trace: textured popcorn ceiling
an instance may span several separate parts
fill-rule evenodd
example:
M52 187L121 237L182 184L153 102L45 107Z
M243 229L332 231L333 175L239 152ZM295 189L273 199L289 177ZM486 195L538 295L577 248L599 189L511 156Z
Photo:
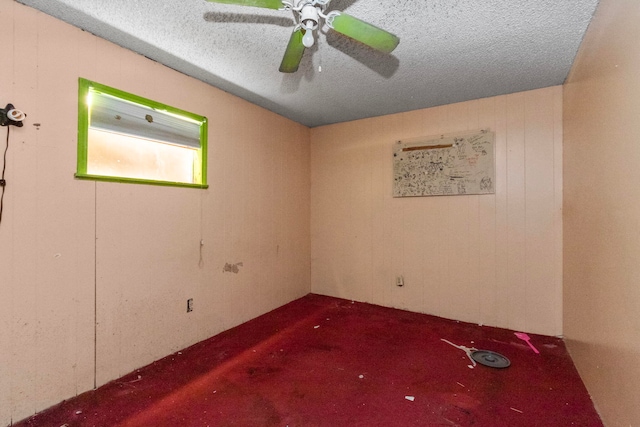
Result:
M564 83L598 0L332 0L328 10L341 10L400 36L400 44L391 55L382 54L331 31L320 36L315 46L305 52L299 71L294 74L281 74L278 69L293 27L292 12L212 3L198 0L17 0L53 16L308 126L314 126L422 108L560 84Z

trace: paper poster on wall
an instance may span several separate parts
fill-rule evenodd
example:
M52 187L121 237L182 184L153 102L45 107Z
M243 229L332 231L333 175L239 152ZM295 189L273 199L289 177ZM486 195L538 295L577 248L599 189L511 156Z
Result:
M437 136L396 142L393 152L393 170L394 174L393 197L403 197L474 194L494 194L495 188L494 133L487 130L479 130L471 133L467 132L459 134Z

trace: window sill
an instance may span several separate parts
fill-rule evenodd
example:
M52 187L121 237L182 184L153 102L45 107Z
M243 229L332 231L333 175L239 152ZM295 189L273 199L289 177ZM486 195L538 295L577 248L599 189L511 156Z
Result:
M149 180L134 178L130 178L107 176L84 174L75 173L74 175L76 179L89 180L120 183L153 185L177 187L181 187L203 189L210 187L206 184L197 184L167 181Z

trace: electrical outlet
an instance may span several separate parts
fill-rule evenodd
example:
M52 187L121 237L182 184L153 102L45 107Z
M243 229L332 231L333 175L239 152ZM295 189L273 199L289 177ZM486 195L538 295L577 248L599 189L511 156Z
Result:
M396 277L396 286L400 287L404 286L404 279L402 275Z
M192 312L193 310L193 298L191 298L187 300L187 312Z

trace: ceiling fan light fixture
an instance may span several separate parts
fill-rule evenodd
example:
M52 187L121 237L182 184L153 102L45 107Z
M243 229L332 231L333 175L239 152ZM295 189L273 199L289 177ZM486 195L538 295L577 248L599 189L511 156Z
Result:
M303 45L307 48L309 48L313 46L315 42L315 39L313 33L313 29L311 28L305 28L304 36L302 37L302 41Z
M319 12L316 7L310 4L305 4L300 12L300 20L302 28L304 31L304 35L302 39L303 44L307 49L313 46L315 42L313 31L317 28L319 19Z

